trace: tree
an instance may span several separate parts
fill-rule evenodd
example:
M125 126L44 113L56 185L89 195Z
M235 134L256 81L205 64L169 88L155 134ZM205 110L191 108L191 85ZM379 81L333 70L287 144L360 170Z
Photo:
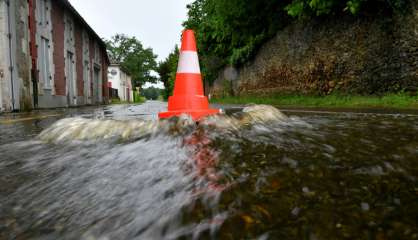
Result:
M408 0L293 0L290 4L285 7L285 9L290 16L299 17L305 15L312 15L317 16L335 14L346 12L355 15L359 14L361 11L374 12L378 12L382 10L402 11L407 8Z
M299 18L306 16L308 20L318 16L344 14L356 15L364 12L369 14L381 11L394 11L408 9L407 5L410 0L288 0L284 1L272 0L196 0L187 6L188 10L188 19L183 23L183 27L195 30L197 40L202 72L206 81L212 82L217 76L220 69L226 65L241 66L251 59L262 45L274 36L278 31Z
M157 100L161 94L161 89L159 89L154 87L150 87L146 89L143 89L142 93L144 97L148 100Z
M216 77L219 70L226 65L233 65L238 66L243 64L251 58L262 44L276 33L278 29L284 25L290 18L284 10L287 1L259 0L196 0L188 6L188 18L183 24L185 28L189 28L195 30L197 39L202 71L205 81L213 82Z
M142 44L136 37L131 37L121 34L117 34L109 40L105 40L107 46L109 58L110 58L111 62L118 63L120 64L122 69L132 77L132 83L134 87L140 87L147 82L155 83L157 79L156 77L152 76L152 71L157 71L157 63L156 61L157 55L154 54L152 48L146 48L145 50Z
M157 72L159 73L160 77L160 81L163 82L165 88L163 94L164 99L167 100L170 95L172 95L176 75L179 56L179 49L177 45L176 45L174 49L165 60L159 63Z

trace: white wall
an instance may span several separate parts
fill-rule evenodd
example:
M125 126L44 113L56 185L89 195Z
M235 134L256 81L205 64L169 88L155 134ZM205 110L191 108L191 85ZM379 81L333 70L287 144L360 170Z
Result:
M90 57L89 40L89 36L88 34L84 29L82 35L83 41L83 70L84 90L85 101L88 105L92 103L91 82L91 68Z
M93 96L97 96L93 103L102 103L103 99L102 94L103 96L102 89L103 76L102 65L100 55L100 49L98 44L96 40L93 45L94 45L94 50L93 48L94 53L94 57L92 65L93 65L93 92L94 92ZM95 79L95 73L94 75L95 70L99 70L98 79Z
M118 89L118 94L121 101L128 101L132 102L133 100L133 95L132 88L130 83L131 79L131 77L121 70L119 66L113 65L114 66L109 66L108 71L108 79L112 84L112 88L114 89ZM129 100L128 98L127 91L128 87L130 89ZM113 75L111 74L113 70L117 74Z
M52 30L51 11L52 7L51 4L51 0L36 0L36 9L35 13L36 19L36 43L38 47L38 51L37 66L39 71L38 92L41 98L44 94L46 89L51 95L55 95L54 78L55 67L54 66L53 55L54 47L52 35ZM49 42L49 58L41 59L42 55L41 50L42 50L41 43L42 45L41 38L47 39ZM50 75L45 77L40 66L42 66L41 61L49 61L49 71ZM43 6L39 3L42 1L46 1L46 10L45 8L46 16L46 22L41 20L41 11L40 7ZM51 81L49 86L46 85L46 81Z
M108 71L108 81L111 82L112 86L113 89L117 89L118 91L119 98L122 100L122 98L120 90L121 83L120 72L120 68L116 66L109 66ZM113 72L114 74L111 73Z
M7 43L7 13L6 4L4 0L0 0L0 54L0 108L0 112L5 110L4 102L3 98L6 98L7 94L5 90L7 86L6 84L7 64L7 54L8 50Z
M4 0L0 0L0 69L1 73L0 80L0 98L1 96L0 105L0 111L9 111L13 110L12 89L12 73L10 70L11 65L16 66L14 65L15 57L13 53L12 57L12 63L10 60L10 51L15 52L15 40L16 39L12 38L12 49L10 49L9 44L9 40L8 35L9 31L8 12L8 6ZM19 87L16 80L17 72L14 66L13 71L14 80L13 78L15 98L15 108L18 109L19 105L18 95L16 90ZM14 4L10 3L10 10L11 26L13 32L15 24L14 17L15 13ZM15 35L15 31L11 34Z
M64 43L64 55L66 59L65 64L66 88L66 92L70 99L70 105L77 105L77 75L76 70L77 60L75 48L75 24L73 19L72 14L67 11L65 13L65 20ZM67 57L69 52L71 53L73 58L71 62ZM72 68L71 72L72 73L68 72L69 64L72 64ZM71 88L70 86L71 83Z

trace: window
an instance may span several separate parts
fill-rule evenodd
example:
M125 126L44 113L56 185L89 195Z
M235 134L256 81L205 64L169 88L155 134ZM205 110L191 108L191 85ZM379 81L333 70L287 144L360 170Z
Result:
M89 51L89 37L88 35L84 30L82 35L83 37L83 45L84 53L87 57L88 59Z
M72 43L73 41L73 23L71 19L69 17L68 22L68 26L69 42Z
M40 55L40 76L44 83L44 88L48 88L47 89L51 88L51 81L50 62L50 49L49 40L45 38L41 38Z
M100 53L99 46L96 42L95 45L95 59L96 63L100 63Z
M38 18L39 24L40 25L42 25L46 26L48 23L48 16L47 18L48 10L49 10L47 0L39 0L38 3L39 3L38 8L39 20Z
M89 61L85 61L84 64L84 70L83 77L85 86L84 87L85 95L86 97L90 97L90 74Z

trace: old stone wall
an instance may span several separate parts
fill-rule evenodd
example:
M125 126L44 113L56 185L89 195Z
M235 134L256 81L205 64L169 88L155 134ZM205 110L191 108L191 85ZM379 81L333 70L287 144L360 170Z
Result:
M229 67L220 72L219 77L209 89L211 96L265 94L285 94L292 93L315 94L323 95L338 92L360 94L378 94L388 92L396 92L402 90L416 92L418 84L418 4L413 3L409 12L405 14L382 14L378 16L368 16L355 17L351 16L309 20L308 22L297 21L276 34L276 37L264 45L260 50L253 61L238 69Z
M31 76L31 68L29 42L28 17L29 8L26 0L17 0L8 2L1 0L0 3L0 99L0 111L26 110L33 108L31 93L32 89Z
M14 40L16 41L14 50L15 50L16 63L14 67L16 68L17 76L19 80L18 88L19 94L18 93L20 104L20 110L28 110L33 108L31 91L32 93L31 68L31 62L29 40L30 38L28 17L29 11L29 7L26 0L16 0L15 2L11 1L11 4L15 3L15 12L16 28L15 36Z
M74 31L75 37L75 41L76 61L76 67L77 91L77 95L80 96L84 96L84 92L83 65L83 39L82 35L83 33L83 29L80 23L76 22L75 27L75 33Z
M9 85L10 81L8 77L8 71L9 73L8 66L9 66L8 59L8 36L7 38L8 30L7 12L7 8L5 0L0 0L0 112L7 110L11 108L10 86Z

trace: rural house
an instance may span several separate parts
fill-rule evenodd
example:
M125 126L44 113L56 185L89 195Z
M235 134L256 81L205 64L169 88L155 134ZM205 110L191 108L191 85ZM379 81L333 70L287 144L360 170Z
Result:
M36 108L49 108L77 106L108 103L109 97L107 74L109 61L106 51L106 46L104 42L86 22L67 0L0 0L0 111L26 110Z
M109 72L108 76L109 82L109 86L110 94L112 98L118 98L122 101L127 102L133 102L133 94L132 81L131 76L130 76L122 70L119 64L111 64L109 67Z

